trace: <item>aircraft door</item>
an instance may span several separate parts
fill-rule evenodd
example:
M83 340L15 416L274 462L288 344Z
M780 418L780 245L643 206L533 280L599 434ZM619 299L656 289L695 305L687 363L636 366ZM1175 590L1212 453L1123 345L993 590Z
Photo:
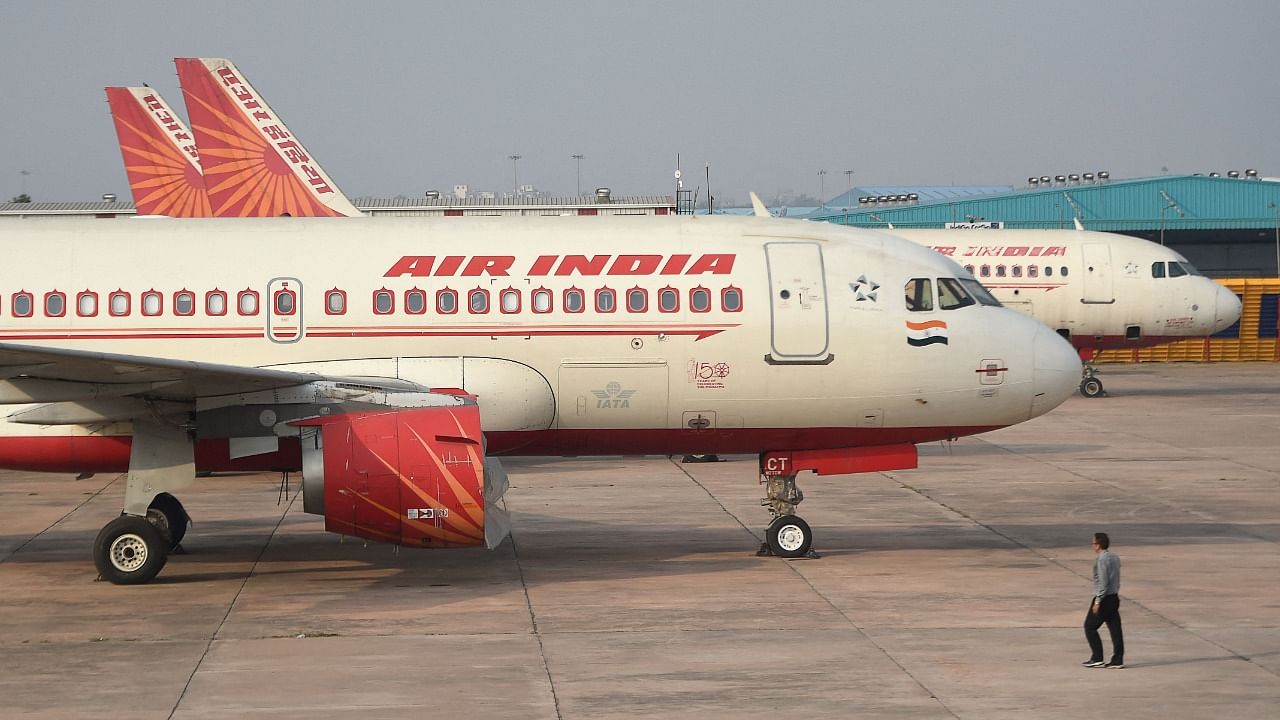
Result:
M271 342L285 344L298 342L303 336L302 283L294 278L275 278L270 281L266 298L264 298L266 325L266 335Z
M798 363L807 364L831 362L832 357L828 354L829 340L829 323L826 299L825 276L821 246L815 242L765 242L764 247L767 259L771 302L771 350L765 360L773 364Z
M1110 247L1102 243L1084 243L1083 248L1083 279L1082 302L1106 304L1115 303L1112 281Z

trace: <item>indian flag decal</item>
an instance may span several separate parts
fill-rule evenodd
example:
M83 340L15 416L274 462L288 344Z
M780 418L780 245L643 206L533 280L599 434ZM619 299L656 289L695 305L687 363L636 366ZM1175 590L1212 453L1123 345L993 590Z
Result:
M946 322L936 320L931 320L922 322L906 322L908 344L915 347L920 347L935 344L948 344L948 331Z

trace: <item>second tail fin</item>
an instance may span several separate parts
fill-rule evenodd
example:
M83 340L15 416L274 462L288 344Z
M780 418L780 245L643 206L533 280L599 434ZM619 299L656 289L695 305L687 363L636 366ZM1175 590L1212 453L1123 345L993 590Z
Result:
M194 139L191 132L155 90L148 87L107 87L106 92L137 214L179 217L210 217L211 211Z

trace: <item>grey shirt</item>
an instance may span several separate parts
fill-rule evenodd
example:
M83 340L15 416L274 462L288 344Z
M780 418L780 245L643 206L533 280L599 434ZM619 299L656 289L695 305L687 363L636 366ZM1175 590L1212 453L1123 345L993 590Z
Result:
M1093 575L1094 596L1099 599L1107 595L1118 594L1120 589L1120 558L1108 550L1104 550L1097 554L1094 566Z

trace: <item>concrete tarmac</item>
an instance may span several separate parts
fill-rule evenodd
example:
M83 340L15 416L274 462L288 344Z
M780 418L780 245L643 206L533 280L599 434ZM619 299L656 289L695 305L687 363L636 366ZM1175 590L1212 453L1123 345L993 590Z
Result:
M814 527L821 559L756 558L766 520L753 457L695 466L658 458L508 459L513 535L499 550L404 551L329 535L293 495L277 504L279 478L265 474L203 479L180 497L196 520L179 554L149 586L119 587L95 581L89 548L97 531L121 510L122 480L0 472L0 717L7 718L648 718L1277 718L1280 706L1280 364L1151 365L1104 367L1110 398L1075 398L1036 421L979 437L922 447L919 470L854 476L801 476L801 514ZM1123 563L1122 612L1128 649L1124 671L1081 668L1089 653L1081 629L1091 591L1091 533L1107 530Z

